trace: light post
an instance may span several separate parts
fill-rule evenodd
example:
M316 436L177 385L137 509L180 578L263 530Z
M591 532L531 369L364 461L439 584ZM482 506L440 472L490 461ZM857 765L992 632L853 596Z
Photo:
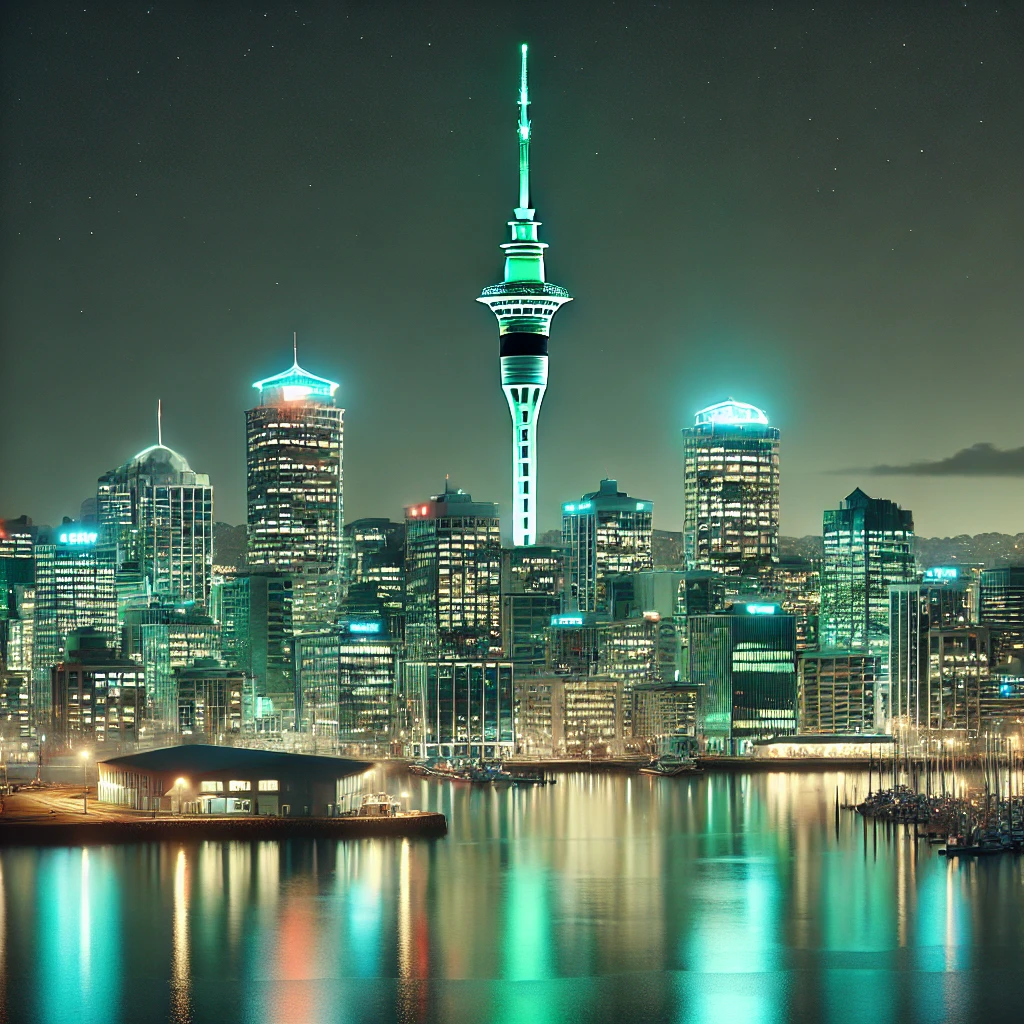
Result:
M89 754L89 750L83 750L79 753L83 763L83 813L87 815L88 811L87 804L88 786L87 771Z
M186 781L183 777L179 777L174 784L177 791L178 803L178 807L177 812L179 816L182 814L182 788L186 785Z

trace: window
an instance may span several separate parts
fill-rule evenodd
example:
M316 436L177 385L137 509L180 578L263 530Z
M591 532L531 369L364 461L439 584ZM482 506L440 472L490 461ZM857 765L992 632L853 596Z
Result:
M251 791L251 782L248 780L230 780L228 784L229 792L247 792Z
M205 780L200 782L200 793L223 793L224 785L222 781L207 781Z
M277 792L279 789L279 784L278 780L264 780L266 779L258 781L258 792Z

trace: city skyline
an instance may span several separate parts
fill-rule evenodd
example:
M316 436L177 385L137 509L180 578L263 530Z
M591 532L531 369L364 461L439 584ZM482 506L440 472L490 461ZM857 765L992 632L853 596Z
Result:
M545 421L539 532L557 528L559 505L607 476L654 500L656 528L679 531L682 519L680 432L698 409L731 396L764 409L781 432L781 532L817 534L822 512L858 486L912 508L922 536L1016 529L1021 486L1012 454L1024 439L985 387L964 387L965 353L984 352L1006 377L1024 368L1017 338L1020 249L1013 241L1022 203L1009 168L1018 165L1011 14L943 9L924 27L897 11L878 21L789 12L710 13L708 25L677 13L596 11L586 38L572 34L573 10L497 8L495 25L443 25L416 11L398 33L384 33L371 16L312 5L288 16L241 17L246 46L217 66L233 18L204 10L186 34L155 10L112 25L72 11L75 31L60 39L47 12L7 12L7 127L3 356L12 381L34 378L41 357L54 364L47 418L31 418L32 388L9 394L0 425L9 439L33 423L34 445L3 445L4 514L49 522L76 515L96 476L152 441L151 406L164 399L167 436L216 486L218 520L244 522L243 414L248 380L275 372L296 329L309 366L338 380L349 424L348 517L389 515L437 488L442 476L508 509L506 410L494 407L494 334L470 298L493 273L494 226L514 189L510 134L519 41L529 42L544 107L536 167L548 239L558 246L558 278L578 298L560 330ZM624 426L587 444L595 396L612 403ZM116 390L117 417L95 418L89 402ZM73 103L86 84L111 106ZM459 410L455 418L435 415L439 393ZM936 81L949 81L942 103L926 104ZM166 113L158 127L143 115L156 101ZM201 118L192 116L205 95L220 98ZM416 238L428 218L430 259ZM100 132L110 136L100 152L87 145Z

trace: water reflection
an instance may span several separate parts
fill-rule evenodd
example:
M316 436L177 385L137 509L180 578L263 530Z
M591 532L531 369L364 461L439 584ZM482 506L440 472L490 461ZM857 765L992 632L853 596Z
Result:
M907 832L841 812L837 835L835 796L866 790L859 776L768 774L687 780L586 774L537 789L480 790L424 780L396 782L417 802L449 813L452 832L445 841L232 843L3 852L0 858L0 1019L15 1021L267 1021L276 1024L393 1020L556 1024L576 1020L783 1021L979 1019L1017 1006L1024 903L1024 858L948 864Z

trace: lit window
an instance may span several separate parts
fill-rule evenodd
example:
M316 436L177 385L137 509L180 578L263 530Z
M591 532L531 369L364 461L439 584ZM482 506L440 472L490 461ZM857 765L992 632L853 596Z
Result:
M229 792L247 792L251 791L251 782L248 780L230 780L228 784Z
M224 785L222 781L207 781L205 780L200 782L200 793L222 793L224 790Z
M279 789L279 784L278 780L259 780L258 785L258 792L277 792Z

